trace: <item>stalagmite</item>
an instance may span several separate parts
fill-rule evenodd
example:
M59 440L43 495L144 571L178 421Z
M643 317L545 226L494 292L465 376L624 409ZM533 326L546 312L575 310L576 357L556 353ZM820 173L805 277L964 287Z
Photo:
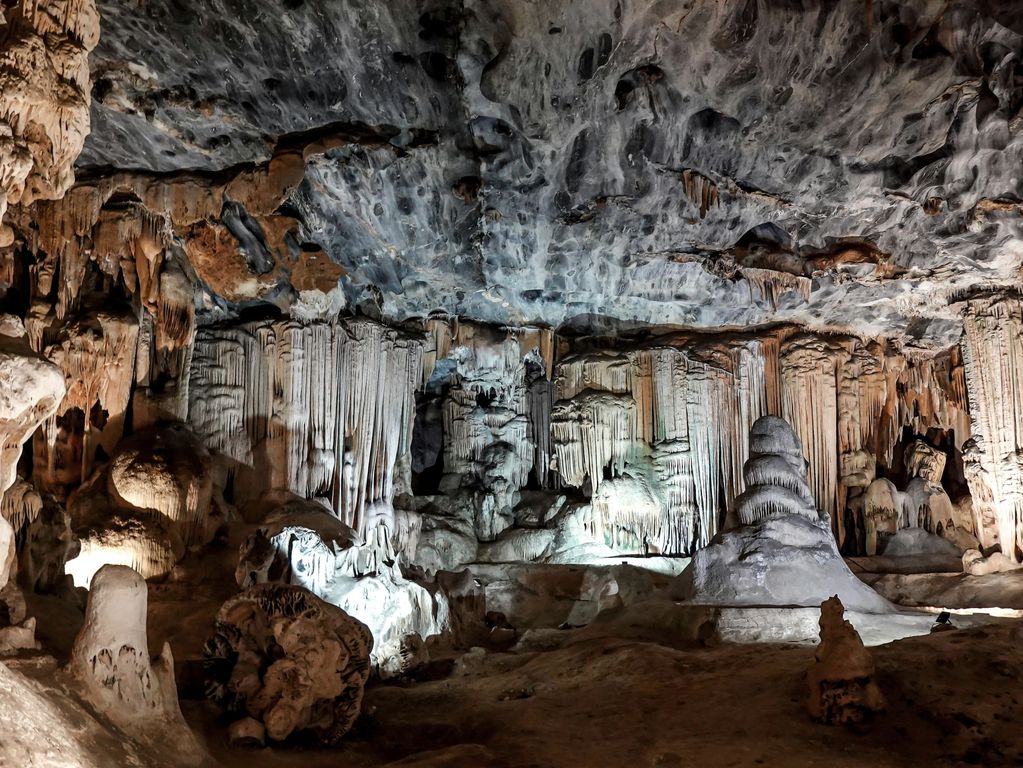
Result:
M164 750L173 749L177 761L183 765L206 765L210 760L186 724L180 710L174 673L174 663L169 643L164 643L159 657L150 659L147 635L148 590L146 583L138 573L123 565L107 565L99 570L92 582L83 625L74 642L67 671L90 705L130 736Z
M809 691L808 710L813 719L834 725L860 722L883 710L885 706L884 698L875 680L875 665L872 657L852 625L844 617L844 607L839 597L835 596L821 603L820 630L820 644L815 653L815 660L806 674Z
M677 578L672 594L695 604L722 606L815 606L832 594L837 594L854 610L871 613L886 613L892 606L852 574L840 555L826 516L816 510L805 479L801 442L790 426L779 417L765 416L756 421L750 431L750 458L744 468L748 488L736 502L741 525L718 536L707 546L695 552L689 567Z
M98 571L91 586L85 620L72 649L70 671L83 685L94 703L116 720L147 720L153 718L180 718L169 645L165 644L156 666L151 666L146 629L148 596L146 583L138 573L123 565L106 565Z
M744 477L747 489L737 500L738 519L742 525L749 525L773 516L785 514L801 515L816 521L819 517L805 479L805 464L801 446L788 424L778 417L766 416L756 421L750 431L749 446L750 457L744 465Z

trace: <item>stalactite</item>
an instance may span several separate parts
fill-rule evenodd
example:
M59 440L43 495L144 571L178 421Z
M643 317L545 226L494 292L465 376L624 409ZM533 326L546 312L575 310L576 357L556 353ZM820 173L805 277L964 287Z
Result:
M382 500L390 506L394 491L394 472L398 457L409 451L415 414L414 390L422 375L422 344L385 327L366 321L353 321L339 349L341 363L339 376L341 396L338 418L338 450L343 445L352 458L353 482L340 484L334 495L335 508L343 512L347 523L365 537L367 530L366 512L371 503Z
M808 302L811 296L812 282L810 278L775 270L750 267L743 267L741 271L742 276L751 286L751 301L755 301L758 297L767 302L773 310L777 310L782 297L786 294L795 294L804 302ZM756 294L752 289L756 288Z
M554 454L551 436L551 423L554 400L554 388L552 382L543 377L539 377L528 384L527 390L529 429L528 438L534 446L533 469L541 488L551 487L550 465Z
M665 507L661 522L659 538L660 551L667 554L680 555L690 555L695 548L694 533L697 529L698 511L691 453L688 442L675 441L659 444L653 448L652 462L660 485L660 492L664 499Z
M88 56L99 40L99 16L93 0L14 0L5 3L1 14L4 30L0 44L0 69L3 73L3 85L0 89L0 247L8 247L13 241L13 232L3 221L8 204L28 205L35 201L59 198L74 182L73 166L89 131L90 74Z
M662 525L662 505L643 475L628 475L603 481L592 499L592 520L594 537L619 551L641 554L648 552L651 546L658 546Z
M582 486L588 476L593 487L597 487L603 477L605 467L609 467L613 475L622 473L626 462L634 450L633 427L635 420L635 405L630 397L612 393L585 392L570 400L562 400L555 403L552 415L552 438L559 474L566 483L573 486Z
M753 424L763 415L779 415L778 393L779 389L778 368L779 344L773 336L762 339L752 339L734 343L729 348L734 374L735 406L733 410L732 435L749 434ZM734 502L744 489L742 470L748 458L748 442L740 439L731 439L727 447L724 462L727 507L730 511L734 509Z
M801 334L785 340L781 349L782 415L792 426L803 446L803 452L809 464L808 481L818 508L831 517L833 528L840 547L844 541L845 531L842 516L835 514L838 495L839 450L838 443L838 369L843 363L847 353L838 345L815 336Z
M587 477L604 507L593 510L598 517L609 513L614 496L599 495L606 473L613 477L629 472L647 477L663 508L658 536L650 539L662 551L682 555L706 544L719 528L724 511L732 506L743 487L741 469L746 458L746 448L730 437L734 433L747 433L755 420L778 404L778 342L774 337L716 342L694 340L686 347L654 347L616 356L600 353L571 358L559 364L555 383L559 398L555 405L552 429L559 473L568 485L581 486ZM622 507L621 515L632 514Z
M32 484L19 478L13 485L4 492L0 501L0 515L10 523L16 534L20 534L22 530L36 520L43 508L43 501L42 497Z
M463 349L474 357L479 356L479 370L486 368L485 361L493 361L495 352L502 358L501 367L515 369L523 358L533 354L539 363L545 377L549 381L553 377L556 339L553 330L538 328L494 328L471 322L460 322L457 318L433 317L424 322L426 337L423 355L423 385L430 379L438 362L451 356L453 350Z
M208 447L237 462L235 470L253 472L252 496L267 487L282 487L306 497L327 496L340 516L364 537L372 517L386 513L393 499L398 458L408 452L415 409L413 393L422 378L422 344L393 330L369 321L356 320L343 324L303 324L287 321L260 321L233 328L204 328L197 333L191 373L189 419Z
M688 199L698 206L701 219L705 217L710 208L718 204L719 200L719 192L717 184L705 175L690 169L682 171L683 188Z
M973 438L976 448L975 466L970 474L971 488L975 508L989 499L997 524L999 541L1003 554L1018 560L1023 549L1023 409L1018 406L1023 400L1023 309L1017 299L970 302L964 310L963 356L970 395Z
M122 436L134 379L138 328L135 317L99 312L95 316L66 325L55 343L43 350L45 355L63 371L67 385L67 393L43 433L35 438L36 464L34 478L40 488L53 491L61 490L58 486L77 484L91 472L97 448L102 448L108 457ZM78 467L68 467L68 477L56 477L50 440L56 431L56 421L74 409L80 410L84 418L80 463Z
M727 450L726 441L732 439L721 425L734 423L734 405L731 371L712 362L690 358L687 362L687 408L697 520L694 542L695 547L704 547L718 530L718 512L723 509L724 460Z

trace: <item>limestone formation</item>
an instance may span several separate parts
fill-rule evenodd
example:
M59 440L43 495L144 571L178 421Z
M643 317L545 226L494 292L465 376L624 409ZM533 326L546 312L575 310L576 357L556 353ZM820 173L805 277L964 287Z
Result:
M87 57L99 40L99 15L93 0L19 0L5 5L0 21L0 248L9 246L15 236L3 219L9 205L30 204L36 199L60 199L74 181L73 164L82 148L90 127L90 75Z
M208 449L225 458L241 492L238 501L247 501L269 488L284 488L305 497L326 496L352 528L365 537L374 514L391 506L399 478L395 475L397 462L409 449L414 408L413 392L422 377L422 343L372 322L358 321L348 324L276 322L260 323L232 330L211 329L198 334L191 366L189 421Z
M679 615L740 623L778 616L805 629L824 599L836 593L867 632L911 631L918 617L895 612L879 592L915 604L1012 609L1023 548L1023 11L1018 0L841 2L553 0L281 0L0 0L0 307L0 554L0 651L36 647L29 606L38 606L41 643L57 642L82 589L92 587L93 632L111 592L124 588L133 623L122 664L110 641L97 652L96 701L160 712L142 678L157 675L139 634L142 579L153 579L154 621L187 649L231 590L210 655L214 696L229 709L231 743L265 746L305 730L333 743L352 725L367 673L411 679L444 669L447 645L579 644L527 629L513 613L544 615L546 628L618 614L677 632ZM653 574L683 574L641 608L620 561ZM825 720L847 719L847 677L819 701ZM820 628L863 659L830 606ZM962 760L1012 763L1016 753L985 754L988 734ZM654 763L679 762L657 739L650 743ZM655 669L656 650L628 674ZM474 651L480 671L499 664ZM405 743L385 757L405 761ZM145 748L127 762L150 764Z
M10 315L1 315L0 320L0 421L0 489L5 490L15 483L18 462L22 447L39 425L56 410L65 392L64 378L56 367L42 359L30 349L21 321Z
M821 603L820 630L820 643L815 653L815 660L806 675L809 690L808 711L813 719L832 725L840 725L862 722L885 709L884 698L875 680L875 667L872 655L865 647L854 627L844 617L844 605L836 595Z
M695 553L689 566L678 578L671 592L679 597L695 604L737 606L818 606L828 595L838 594L846 605L859 612L882 613L892 610L891 605L853 575L841 557L827 518L813 508L803 472L804 462L795 432L779 417L767 416L758 419L750 429L749 458L743 471L750 485L738 501L741 518L747 521L735 529L718 535L709 545Z
M374 640L371 657L375 669L384 677L391 677L408 671L420 654L409 655L408 648L420 646L426 638L441 634L444 628L448 604L422 586L404 578L386 528L374 529L368 542L318 504L292 501L272 512L261 527L242 545L235 577L242 588L267 582L300 586L367 626Z
M34 354L28 346L21 320L9 315L0 315L0 491L5 499L17 480L17 467L23 445L39 425L56 409L65 391L63 378L55 367ZM5 615L0 622L0 653L35 646L33 619L26 620L25 601L14 579L17 569L16 531L5 515L0 517L0 601ZM11 515L21 528L28 518L39 512L41 506L31 502L27 505L17 504L17 515Z
M214 531L210 519L212 492L212 470L210 457L199 440L183 425L170 424L139 431L120 443L112 458L108 473L108 493L114 503L127 510L155 512L167 520L187 547L208 543Z
M46 592L58 590L64 582L65 564L68 560L76 557L80 550L79 542L72 533L70 517L65 510L52 496L40 494L32 484L20 479L4 493L0 505L0 514L12 525L18 544L18 582L28 590Z
M116 720L129 722L157 719L180 719L170 648L166 643L159 658L152 664L149 655L146 627L148 597L146 583L137 572L123 565L108 565L99 569L92 580L84 624L74 643L69 670L82 685L93 703Z
M336 744L349 731L360 712L363 689L370 672L370 651L373 640L366 626L298 586L267 584L252 587L224 603L217 615L215 633L206 643L204 654L208 697L233 716L261 721L270 740L279 742L298 732L310 732L325 744Z

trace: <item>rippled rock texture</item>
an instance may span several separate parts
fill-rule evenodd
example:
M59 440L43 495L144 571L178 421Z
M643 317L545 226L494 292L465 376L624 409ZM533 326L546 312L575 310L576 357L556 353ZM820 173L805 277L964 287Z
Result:
M305 168L277 209L295 219L293 252L319 248L345 272L340 278L348 304L380 305L385 316L402 319L440 309L488 321L578 326L667 323L707 326L762 323L781 318L896 332L933 342L958 336L957 314L946 306L974 289L1010 283L1020 266L1019 215L1021 13L1009 3L826 3L771 0L666 3L595 0L531 4L474 0L435 3L299 0L272 9L242 0L214 0L186 7L168 0L126 5L101 1L103 37L92 59L94 128L78 165L92 175L114 166L147 175L198 171L205 178L301 146ZM245 212L224 202L218 217L250 256L273 237L266 227L245 242ZM270 270L249 258L253 277Z

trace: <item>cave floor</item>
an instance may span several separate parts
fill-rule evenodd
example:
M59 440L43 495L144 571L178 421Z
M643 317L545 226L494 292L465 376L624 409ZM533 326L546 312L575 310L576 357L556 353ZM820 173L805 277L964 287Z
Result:
M1023 764L1023 737L1020 733L1023 622L1015 620L989 626L911 638L875 648L879 683L888 701L888 711L867 726L833 727L812 723L807 714L804 675L813 655L813 648L772 645L731 645L673 647L657 641L575 629L545 636L546 649L511 653L472 652L458 660L448 676L430 681L372 685L367 691L362 718L341 747L331 750L305 749L241 751L230 748L211 708L198 702L182 702L186 716L216 759L228 766L445 766L572 767L627 766L875 766L966 765L1006 766Z

